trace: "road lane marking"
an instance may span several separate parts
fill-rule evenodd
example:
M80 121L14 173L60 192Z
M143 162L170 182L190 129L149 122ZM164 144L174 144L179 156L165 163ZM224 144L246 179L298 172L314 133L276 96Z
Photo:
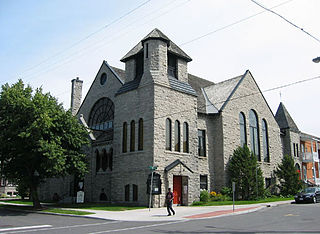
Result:
M53 225L50 225L51 227L38 229L34 230L25 230L10 232L11 233L18 233L35 232L39 231L54 230L62 229L73 228L79 227L94 226L106 224L110 224L122 222L123 221L114 221L112 222L108 222L98 223L88 224L74 225L70 226L54 227L51 226Z
M45 228L52 227L52 225L38 225L36 226L28 226L18 227L8 228L4 228L0 229L0 232L9 231L13 231L27 229L32 229L41 228Z
M146 228L150 227L154 227L166 225L180 223L190 221L188 220L178 220L180 221L169 222L157 224L147 225L133 227L120 229L116 229L103 231L90 233L88 234L95 234L106 233L115 232L131 230Z

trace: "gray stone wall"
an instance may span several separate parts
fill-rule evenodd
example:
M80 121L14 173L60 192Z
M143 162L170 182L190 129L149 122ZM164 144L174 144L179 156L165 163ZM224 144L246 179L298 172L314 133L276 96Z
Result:
M249 116L249 112L252 108L257 113L259 129L259 136L261 160L259 163L265 178L271 178L275 169L282 158L282 153L280 135L280 130L272 112L269 107L254 80L248 73L236 90L231 99L222 111L222 116L223 130L222 134L223 138L223 144L224 150L223 154L224 168L232 155L234 150L240 145L240 136L239 113L242 112L245 114L246 122L247 142L250 149ZM269 148L270 162L264 162L263 160L262 125L262 119L266 119L268 130ZM224 185L217 182L216 186L220 187Z

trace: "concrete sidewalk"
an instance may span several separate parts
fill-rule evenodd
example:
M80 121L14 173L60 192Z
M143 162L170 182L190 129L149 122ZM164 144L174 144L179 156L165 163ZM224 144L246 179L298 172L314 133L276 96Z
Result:
M105 219L111 220L130 221L176 221L181 220L196 219L209 218L240 214L252 212L268 207L275 206L282 204L288 204L292 202L291 200L289 201L285 201L268 203L264 203L245 205L236 205L233 212L233 205L223 206L203 206L199 207L191 206L175 206L174 209L176 213L174 216L167 216L167 211L165 207L161 208L155 208L147 209L143 209L123 211L109 211L91 210L81 209L82 211L95 212L95 214L82 216L80 217L87 217Z

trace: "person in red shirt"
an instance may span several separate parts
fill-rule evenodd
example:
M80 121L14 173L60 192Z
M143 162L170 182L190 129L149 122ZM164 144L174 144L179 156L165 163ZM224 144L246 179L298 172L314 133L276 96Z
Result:
M171 212L170 212L171 210L174 216L175 214L175 212L172 207L174 195L171 191L171 188L168 188L168 191L166 195L166 202L167 206L168 216L171 216Z

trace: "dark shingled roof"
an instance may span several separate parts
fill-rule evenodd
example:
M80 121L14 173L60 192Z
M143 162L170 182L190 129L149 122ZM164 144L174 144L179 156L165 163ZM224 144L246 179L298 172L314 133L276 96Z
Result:
M131 81L127 82L117 91L116 95L130 91L138 88L141 80L141 78L139 79L135 79Z
M167 42L168 46L168 51L184 59L188 62L192 61L191 57L190 57L181 49L174 43L165 35L158 29L154 29L145 37L120 60L120 61L124 62L141 52L142 52L143 48L143 42L149 39L158 39Z
M201 89L202 88L204 88L208 86L214 85L214 83L210 81L204 79L193 75L192 74L188 74L188 83L190 84L197 94L197 111L201 113L206 113L206 103L205 98Z
M173 77L170 77L169 75L169 83L171 88L177 91L178 91L192 95L197 96L197 94L195 90L193 89L189 83L182 82Z
M281 130L282 129L289 129L292 131L296 132L300 132L297 126L293 120L289 113L282 102L280 102L278 109L276 113L275 118Z
M175 167L180 164L182 165L192 173L194 172L179 159L178 159L176 160L170 164L166 167L165 166L165 171L169 171Z

